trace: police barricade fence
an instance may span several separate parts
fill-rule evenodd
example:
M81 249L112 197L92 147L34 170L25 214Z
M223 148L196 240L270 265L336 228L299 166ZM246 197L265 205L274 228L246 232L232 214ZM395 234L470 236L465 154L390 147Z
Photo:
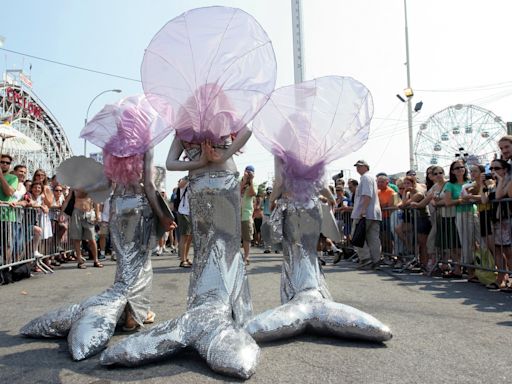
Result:
M3 202L0 206L0 270L11 268L18 265L34 262L46 272L50 272L50 268L45 268L42 261L53 256L72 252L72 245L68 237L68 217L58 208L50 208L47 214L39 208L12 206ZM37 250L36 245L38 237L39 239Z
M396 208L384 208L380 234L382 251L386 264L390 264L400 270L418 268L430 273L435 269L446 270L459 267L495 273L512 274L512 199L506 198L486 204L463 203L450 207L437 207L434 214L429 215L426 210L408 207ZM352 222L349 211L337 215L338 225L343 238L342 245L351 250L350 237Z

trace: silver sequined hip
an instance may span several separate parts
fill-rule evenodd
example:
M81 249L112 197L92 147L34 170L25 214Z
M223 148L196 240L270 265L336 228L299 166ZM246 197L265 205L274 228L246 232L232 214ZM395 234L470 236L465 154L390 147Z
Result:
M194 264L189 287L189 309L204 303L222 303L231 307L235 316L235 322L241 323L252 314L252 307L246 273L240 248L241 225L240 220L240 190L238 176L238 172L222 171L204 173L191 177L189 188L189 201L191 213L193 242L195 255Z

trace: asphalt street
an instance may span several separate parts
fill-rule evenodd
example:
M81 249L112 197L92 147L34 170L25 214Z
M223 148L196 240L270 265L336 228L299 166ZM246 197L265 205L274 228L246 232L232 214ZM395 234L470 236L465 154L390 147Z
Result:
M247 382L256 383L475 383L505 382L512 380L512 295L485 289L482 285L412 274L396 274L389 269L373 272L356 270L352 262L324 266L326 278L334 299L372 314L391 328L395 337L390 341L380 344L305 335L293 339L261 344L262 352L256 374ZM76 384L236 382L241 381L214 373L194 351L186 350L168 360L137 368L103 368L97 356L78 363L71 360L65 339L27 339L18 335L19 328L33 318L53 308L78 301L103 290L113 282L115 263L107 260L103 269L92 268L90 261L86 270L77 269L75 264L65 264L52 275L38 275L17 283L0 287L0 383L71 383ZM153 257L154 276L152 309L157 313L156 323L175 317L184 311L190 270L179 268L177 256L166 253ZM255 314L279 304L280 254L265 255L258 249L253 248L252 262L248 270ZM128 334L119 331L110 343L116 343Z

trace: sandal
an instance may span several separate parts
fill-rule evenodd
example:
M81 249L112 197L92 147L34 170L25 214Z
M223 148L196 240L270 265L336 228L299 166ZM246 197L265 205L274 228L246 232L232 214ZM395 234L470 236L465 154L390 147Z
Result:
M93 263L93 267L99 268L103 268L104 266L103 264L98 261Z
M452 278L456 279L460 279L462 278L462 274L458 274L451 272L445 274L441 277L449 279Z
M191 266L188 262L188 261L185 260L185 261L180 262L179 267L184 268L191 268Z
M85 265L85 261L82 261L78 263L77 266L78 269L85 269L88 267Z
M125 324L122 328L123 331L126 332L130 332L137 331L140 327L140 325L136 323L135 324L131 326L126 326Z
M512 287L508 286L506 286L504 287L499 289L501 293L502 292L507 293L512 293Z
M494 290L498 290L500 289L500 285L499 287L498 283L494 282L493 283L487 284L486 287L488 289Z
M188 259L186 259L186 260L191 267L193 265L192 261L191 261Z

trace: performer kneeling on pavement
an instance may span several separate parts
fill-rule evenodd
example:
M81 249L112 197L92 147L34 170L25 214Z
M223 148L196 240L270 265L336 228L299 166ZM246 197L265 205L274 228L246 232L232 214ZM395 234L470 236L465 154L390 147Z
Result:
M20 330L23 335L33 337L67 337L69 350L74 360L82 360L103 350L114 333L117 324L124 321L124 330L129 331L135 330L144 323L153 323L155 315L150 310L152 271L150 253L155 240L155 215L164 228L171 228L173 221L165 216L157 200L157 192L152 179L152 161L153 157L151 135L148 131L156 116L142 96L121 100L117 105L107 106L92 119L82 132L83 137L104 149L104 169L107 179L82 188L89 193L101 190L110 190L110 181L116 183L110 203L110 226L112 246L117 256L117 267L114 284L108 289L77 304L72 304L50 312L31 321ZM106 116L117 116L110 122L115 124L111 133L106 132L102 119ZM145 154L139 152L148 150Z

